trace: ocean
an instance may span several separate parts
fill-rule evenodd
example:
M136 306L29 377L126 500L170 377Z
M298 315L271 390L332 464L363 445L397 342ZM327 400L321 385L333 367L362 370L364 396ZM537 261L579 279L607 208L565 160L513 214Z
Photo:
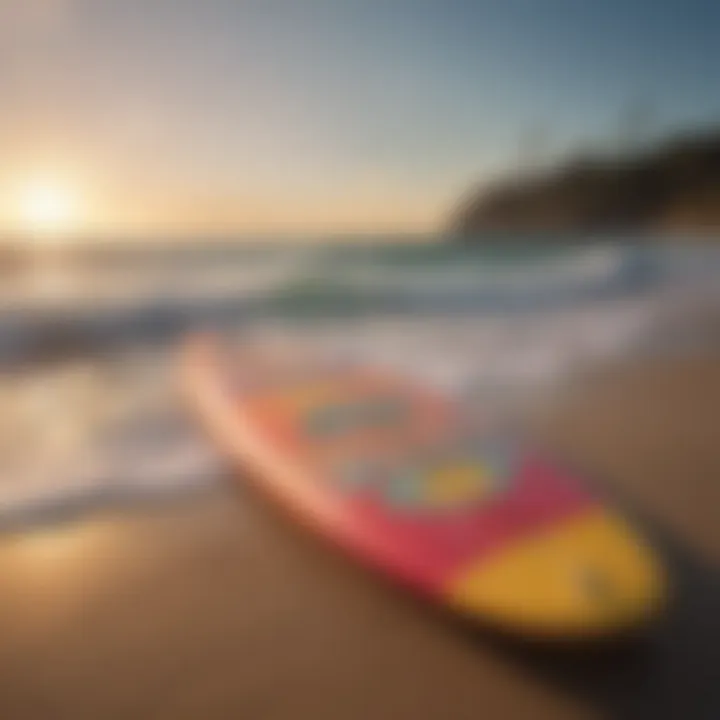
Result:
M616 362L717 347L720 342L720 252L707 245L651 245L626 239L573 245L532 242L462 244L443 241L416 244L365 237L362 242L189 242L146 245L107 242L35 253L6 273L0 286L0 424L0 525L16 526L102 504L178 492L220 481L223 465L181 411L172 374L176 346L189 331L213 328L229 334L278 335L401 368L456 387L470 382L491 409L529 406Z

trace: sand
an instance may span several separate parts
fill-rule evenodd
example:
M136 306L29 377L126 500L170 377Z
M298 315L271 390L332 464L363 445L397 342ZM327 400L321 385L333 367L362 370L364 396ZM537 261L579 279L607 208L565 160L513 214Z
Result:
M372 576L303 534L242 486L228 485L159 504L102 513L78 522L6 537L0 541L0 713L1 720L164 719L284 718L317 720L461 718L585 718L600 713L602 692L575 693L579 684L547 681L544 661L522 662L480 633L473 633ZM592 467L680 541L680 545L704 568L704 581L713 582L720 554L720 431L716 416L720 400L720 363L713 357L633 368L572 399L546 425L547 436L572 457ZM672 677L647 675L638 687L630 679L622 691L604 693L611 708L620 694L653 697L653 684L671 684ZM697 646L683 649L700 657L713 642L709 633L718 627L711 617Z

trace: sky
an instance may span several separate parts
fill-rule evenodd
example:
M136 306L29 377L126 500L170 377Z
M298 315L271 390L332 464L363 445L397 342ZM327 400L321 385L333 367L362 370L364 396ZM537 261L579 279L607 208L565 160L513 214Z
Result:
M470 189L518 169L531 137L543 140L533 159L549 162L584 147L611 147L622 135L623 120L637 107L648 135L720 119L720 3L713 0L225 0L0 0L0 229L18 226L18 196L32 183L45 182L77 195L85 231L101 233L307 233L392 231L423 232L441 228L450 211Z

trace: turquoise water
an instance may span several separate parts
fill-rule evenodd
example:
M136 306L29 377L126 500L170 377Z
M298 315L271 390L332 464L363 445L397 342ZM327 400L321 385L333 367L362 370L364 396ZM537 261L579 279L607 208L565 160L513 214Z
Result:
M391 314L475 314L543 310L674 288L712 285L720 276L720 251L701 247L674 246L652 247L614 243L574 247L516 243L505 246L471 247L446 243L392 244L378 242L353 245L301 244L189 244L151 248L98 246L73 254L41 258L0 286L0 359L31 353L35 347L84 341L93 345L137 339L163 341L199 324L224 326L274 317L304 320L327 317L370 317Z

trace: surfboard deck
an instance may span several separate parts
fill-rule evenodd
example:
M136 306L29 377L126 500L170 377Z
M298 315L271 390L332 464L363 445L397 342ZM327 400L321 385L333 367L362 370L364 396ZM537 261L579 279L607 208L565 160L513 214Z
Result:
M218 339L206 336L189 340L181 358L182 384L192 409L219 448L263 490L301 521L358 559L434 601L510 633L540 637L580 637L612 634L637 626L656 614L666 595L664 573L650 548L616 513L601 502L575 476L511 434L484 426L458 399L396 373L355 362L324 362L322 358L250 343L227 354Z

